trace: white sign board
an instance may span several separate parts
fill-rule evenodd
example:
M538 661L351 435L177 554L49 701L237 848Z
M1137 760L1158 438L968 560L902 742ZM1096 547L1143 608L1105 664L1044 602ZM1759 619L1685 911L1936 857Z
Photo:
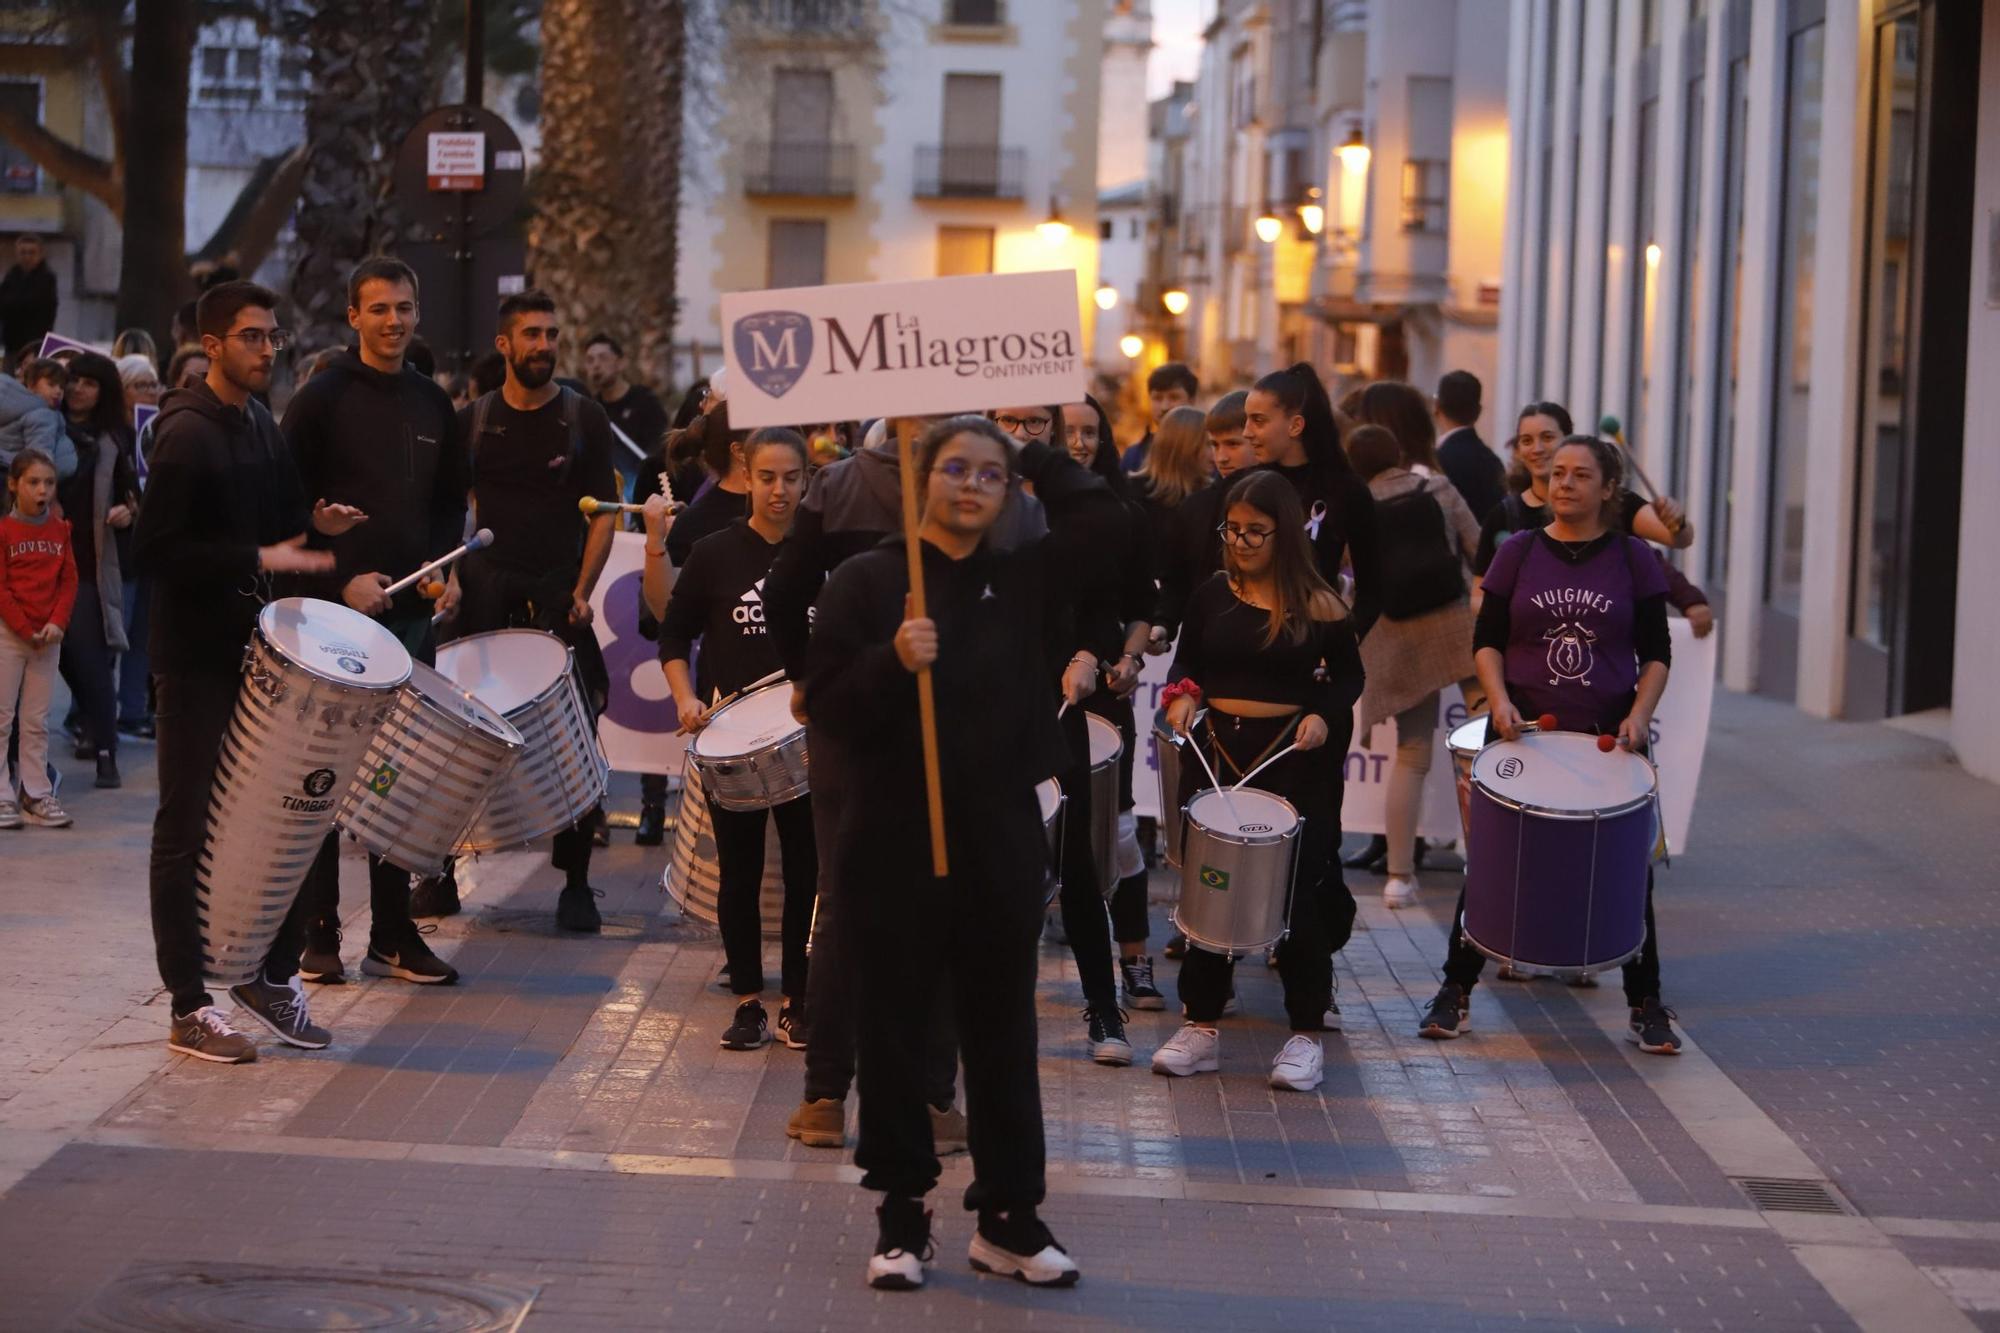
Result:
M485 136L483 132L452 132L430 132L427 137L427 184L432 191L475 191L483 188L485 164Z
M731 426L738 428L986 410L1016 404L1055 404L1082 400L1087 390L1075 272L1064 270L732 293L720 298Z
M610 698L598 724L598 735L612 770L627 772L680 774L686 738L676 734L678 719L658 661L656 643L639 634L644 538L640 533L614 533L612 549L592 597L593 626L609 672Z

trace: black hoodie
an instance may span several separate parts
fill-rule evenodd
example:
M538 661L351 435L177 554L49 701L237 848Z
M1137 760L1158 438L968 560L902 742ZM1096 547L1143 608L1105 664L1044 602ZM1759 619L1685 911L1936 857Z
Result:
M191 672L234 675L241 670L244 650L263 604L274 591L271 580L258 574L258 550L306 532L311 511L291 456L269 411L253 398L241 409L223 403L205 383L167 393L155 424L155 444L145 501L135 533L135 554L154 579L149 647L154 671L164 674Z
M372 369L347 348L294 393L281 424L307 497L352 505L367 513L368 520L328 543L337 557L334 576L309 581L312 593L338 602L342 585L355 576L376 571L396 580L461 543L469 478L456 414L447 392L409 365L393 374ZM408 594L397 600L429 615L423 603Z

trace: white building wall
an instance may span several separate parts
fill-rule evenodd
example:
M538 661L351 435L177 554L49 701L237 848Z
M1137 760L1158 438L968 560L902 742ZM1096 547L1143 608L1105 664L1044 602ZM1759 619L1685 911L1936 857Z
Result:
M1095 367L1108 374L1122 373L1130 362L1118 345L1125 334L1142 328L1142 316L1152 313L1140 310L1141 287L1146 272L1148 209L1144 203L1114 206L1100 205L1099 228L1108 227L1111 236L1098 242L1099 285L1112 287L1118 294L1118 303L1108 312L1099 311L1091 355Z
M2000 615L1995 614L1994 580L2000 572L2000 527L1992 519L2000 500L2000 447L1996 447L1992 422L2000 421L2000 343L2000 176L2000 0L1984 0L1981 36L1982 51L1976 173L1970 189L1974 223L1967 356L1966 433L1959 539L1952 744L1967 770L2000 782L2000 726L1991 703L1992 664L2000 659Z

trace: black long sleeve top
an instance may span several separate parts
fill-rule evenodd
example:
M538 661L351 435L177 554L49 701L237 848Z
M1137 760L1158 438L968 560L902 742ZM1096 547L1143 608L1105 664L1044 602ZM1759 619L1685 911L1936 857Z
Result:
M779 545L768 541L742 519L696 542L677 578L658 630L659 661L690 660L697 638L703 647L693 673L697 697L712 698L712 691L730 694L778 669L779 662L769 636L762 591Z
M1309 621L1304 636L1298 639L1282 633L1269 643L1269 612L1238 599L1226 574L1217 573L1197 588L1189 601L1169 680L1192 680L1208 698L1233 698L1297 706L1333 724L1346 717L1360 697L1365 676L1351 619Z
M1364 638L1380 614L1382 578L1374 501L1367 484L1350 471L1331 472L1306 464L1294 467L1269 463L1268 467L1291 483L1305 511L1320 572L1329 584L1338 587L1343 562L1351 566L1354 584L1353 622L1357 639Z

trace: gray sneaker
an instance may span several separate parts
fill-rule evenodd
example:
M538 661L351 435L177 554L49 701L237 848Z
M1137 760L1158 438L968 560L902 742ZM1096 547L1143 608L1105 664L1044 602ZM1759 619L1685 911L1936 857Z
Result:
M247 1013L287 1044L304 1049L322 1049L330 1044L331 1032L311 1023L305 993L296 977L284 985L273 984L260 977L230 988L230 994Z
M229 1064L254 1062L257 1056L257 1048L251 1039L236 1031L222 1011L212 1006L204 1006L191 1014L172 1018L168 1043L170 1050L206 1061Z
M23 819L19 805L11 799L0 798L0 829L20 829L23 825Z
M25 798L22 803L21 812L25 822L31 825L54 828L66 827L72 824L72 817L63 809L55 795L42 798Z

